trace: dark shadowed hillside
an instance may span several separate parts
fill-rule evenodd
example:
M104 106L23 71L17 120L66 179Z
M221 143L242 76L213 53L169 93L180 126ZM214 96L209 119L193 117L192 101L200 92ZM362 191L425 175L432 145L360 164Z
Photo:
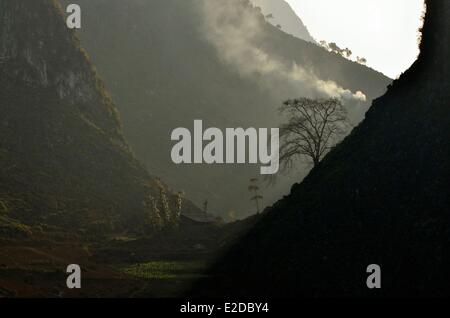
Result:
M289 195L269 209L263 219L212 269L217 279L199 284L201 293L216 292L221 295L321 296L448 296L450 292L449 280L450 250L450 88L449 75L450 37L450 2L445 0L429 0L419 59L399 80L395 81L386 94L374 102L364 121L342 144L329 154L319 166L313 170L301 184L294 185ZM380 264L382 271L382 289L370 291L366 286L366 269L369 264Z
M170 133L179 126L192 129L193 119L203 119L205 127L231 128L238 127L277 127L279 123L277 109L285 98L317 94L318 86L326 93L330 90L338 93L363 91L370 100L384 93L391 80L377 72L328 52L322 48L289 35L266 22L263 15L246 1L196 0L157 0L137 1L101 0L91 1L77 1L83 9L83 26L79 36L119 106L124 122L124 132L137 156L148 168L151 173L160 176L176 189L182 189L199 206L207 199L210 211L226 217L231 210L240 217L253 213L254 209L247 190L249 179L259 175L259 167L243 165L239 166L177 166L172 163L169 152L174 143L170 141ZM286 193L292 183L303 175L307 168L303 167L294 178L280 179L275 188L265 190L265 204L272 203ZM359 122L370 103L366 102L352 108Z
M180 197L173 194L160 181L150 176L135 158L123 137L121 124L116 108L78 39L65 25L63 13L55 0L0 0L0 297L125 297L136 296L138 292L158 296L177 293L187 283L182 279L172 281L155 279L150 282L127 272L125 268L138 261L172 265L174 259L201 263L219 243L224 231L215 221L186 199L181 199L181 216L178 227L167 227L167 221L157 224L159 219L180 206ZM66 269L69 264L79 264L83 271L83 290L69 290L66 285ZM155 197L159 205L155 208ZM162 199L163 191L168 194Z
M28 225L48 224L81 231L95 231L96 235L105 232L140 232L150 228L151 209L144 202L149 195L157 196L159 192L155 179L151 178L131 153L123 137L117 110L76 37L66 28L62 14L53 1L39 0L25 0L21 1L1 0L0 5L0 165L0 224L2 231L10 231L16 219ZM16 230L24 231L25 227L16 226Z

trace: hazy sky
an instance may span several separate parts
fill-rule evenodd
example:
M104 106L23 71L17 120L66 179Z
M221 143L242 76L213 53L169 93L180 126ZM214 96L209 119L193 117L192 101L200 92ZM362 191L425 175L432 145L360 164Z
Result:
M340 47L349 47L353 52L355 57L359 55L368 59L367 65L391 77L395 78L407 69L416 59L418 52L418 30L421 25L421 17L424 6L424 0L295 0L286 0L293 8L305 23L313 37L318 41L336 42Z

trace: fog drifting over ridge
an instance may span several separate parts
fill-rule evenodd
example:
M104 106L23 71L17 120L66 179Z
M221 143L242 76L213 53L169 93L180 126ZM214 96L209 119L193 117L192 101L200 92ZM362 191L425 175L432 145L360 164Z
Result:
M326 81L319 78L310 70L293 62L289 64L277 57L272 55L259 46L258 42L264 41L264 22L255 10L242 10L242 5L237 2L241 0L217 1L201 0L201 7L204 20L204 33L209 42L213 44L222 60L234 68L244 76L260 75L262 82L268 89L275 90L277 85L284 90L295 91L300 96L315 98L337 97L349 102L365 102L367 98L363 92L353 92L340 86L333 81Z

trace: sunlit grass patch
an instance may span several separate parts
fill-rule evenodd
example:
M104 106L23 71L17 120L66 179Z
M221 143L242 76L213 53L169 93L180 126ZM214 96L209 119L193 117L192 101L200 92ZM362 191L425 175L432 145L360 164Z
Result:
M202 277L202 273L206 266L204 262L194 261L151 261L153 262L141 263L132 265L123 269L126 274L143 279L165 280L174 279L190 279Z

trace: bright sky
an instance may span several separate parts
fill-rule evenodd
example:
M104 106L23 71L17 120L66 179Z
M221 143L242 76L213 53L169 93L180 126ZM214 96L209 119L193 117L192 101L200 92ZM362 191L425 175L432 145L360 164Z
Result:
M419 52L418 47L418 30L422 24L421 19L424 7L424 0L294 0L286 0L298 14L308 28L312 36L318 41L323 40L336 43L342 48L348 47L353 51L354 57L359 56L365 57L368 61L367 65L393 78L397 77L403 72L408 69L415 60Z

